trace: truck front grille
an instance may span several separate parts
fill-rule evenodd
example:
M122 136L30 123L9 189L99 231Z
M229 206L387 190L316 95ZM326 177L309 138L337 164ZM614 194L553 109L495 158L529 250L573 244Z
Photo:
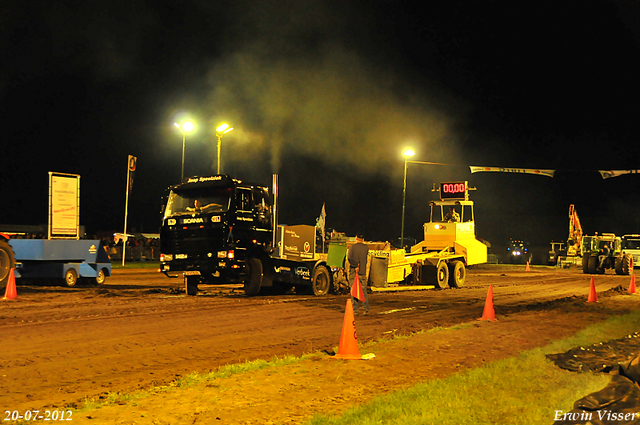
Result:
M223 237L224 229L220 228L207 228L203 229L198 228L194 229L164 230L161 234L161 249L162 253L187 254L191 257L194 256L205 256L210 252L214 252L222 249L222 242L226 241L226 235Z

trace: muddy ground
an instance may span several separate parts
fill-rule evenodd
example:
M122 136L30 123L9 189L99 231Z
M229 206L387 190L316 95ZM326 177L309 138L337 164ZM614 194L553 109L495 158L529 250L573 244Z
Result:
M190 372L214 370L220 366L250 360L333 350L339 343L346 303L345 295L318 297L294 294L246 298L239 286L202 286L198 296L184 296L180 280L166 278L152 269L118 270L100 287L71 288L18 285L18 300L0 302L0 331L2 351L0 366L0 407L5 410L50 409L81 405L85 397L103 397L108 392L125 392L162 386ZM486 265L469 270L466 287L459 289L371 293L371 314L356 317L358 343L365 348L367 342L463 323L474 323L465 329L440 331L376 346L376 359L366 362L337 361L322 353L303 365L278 369L278 373L256 372L248 382L246 377L227 380L223 390L207 398L204 388L179 394L179 408L172 406L169 413L161 410L172 403L170 392L146 400L147 405L120 406L74 417L74 423L297 423L319 412L338 412L372 397L430 378L436 378L514 354L572 334L586 326L640 307L640 296L628 296L629 276L595 275L598 303L586 303L591 278L576 269L537 267L526 273L524 266ZM493 290L497 322L479 322L490 284Z

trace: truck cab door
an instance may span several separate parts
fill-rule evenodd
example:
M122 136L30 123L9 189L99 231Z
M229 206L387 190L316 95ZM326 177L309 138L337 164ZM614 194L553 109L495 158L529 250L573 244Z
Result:
M255 219L253 209L253 200L251 188L237 188L235 197L236 217L235 224L233 228L233 233L236 240L239 240L241 245L248 246L254 238L253 231Z
M270 200L268 194L263 190L259 188L253 188L253 198L256 238L260 243L265 244L271 243L272 239L272 220Z

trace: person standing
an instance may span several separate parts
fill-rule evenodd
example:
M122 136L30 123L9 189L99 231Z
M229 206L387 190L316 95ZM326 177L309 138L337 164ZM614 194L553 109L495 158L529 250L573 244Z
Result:
M349 276L350 288L352 288L355 281L355 277L358 275L362 288L364 296L364 301L362 306L364 310L365 315L369 312L369 307L367 290L366 271L369 247L364 242L364 237L360 232L356 236L356 244L351 246L348 252L348 260L350 267ZM352 301L354 314L358 313L360 305L360 301L356 298L352 296Z

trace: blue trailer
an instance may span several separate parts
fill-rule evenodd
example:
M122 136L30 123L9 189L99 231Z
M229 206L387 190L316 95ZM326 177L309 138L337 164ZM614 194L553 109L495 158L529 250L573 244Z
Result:
M100 240L60 240L38 239L9 239L8 243L12 249L15 257L15 278L20 279L50 279L59 280L69 287L75 286L79 283L92 284L103 284L106 278L111 275L111 264L109 256L104 246Z

